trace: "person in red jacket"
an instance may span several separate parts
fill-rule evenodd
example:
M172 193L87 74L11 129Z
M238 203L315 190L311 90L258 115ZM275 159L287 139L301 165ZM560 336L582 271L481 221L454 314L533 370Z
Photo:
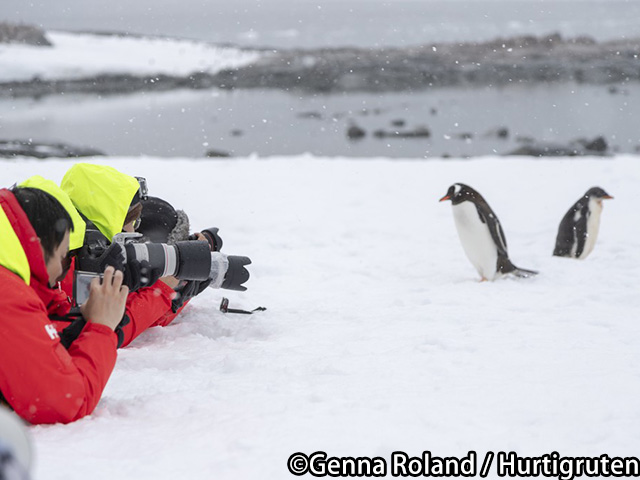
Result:
M48 318L45 304L40 296L55 283L63 271L62 261L66 256L72 222L67 212L52 196L36 188L0 189L0 289L3 293L0 297L0 398L31 424L56 423L69 423L93 412L115 365L117 340L114 330L122 317L129 288L122 286L122 273L107 267L101 284L97 278L92 282L90 295L83 307L83 314L89 323L68 350L62 346L57 331Z
M68 196L77 210L92 224L92 229L103 236L109 243L118 232L133 232L142 212L142 193L137 179L108 166L83 163L78 163L71 167L64 176L61 183L61 188ZM152 326L168 324L176 315L167 320L167 314L171 313L172 301L176 295L174 289L179 284L175 277L163 277L150 286L137 289L129 294L126 307L124 320L117 330L118 338L118 347L125 347L144 331ZM78 266L76 261L61 283L61 287L71 298L73 273Z

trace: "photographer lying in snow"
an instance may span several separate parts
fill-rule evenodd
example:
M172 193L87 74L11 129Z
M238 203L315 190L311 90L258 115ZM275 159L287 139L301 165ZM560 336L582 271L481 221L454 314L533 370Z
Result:
M126 346L143 331L152 326L169 324L187 300L204 289L200 282L206 282L215 288L246 289L242 285L249 277L248 271L243 267L251 262L247 257L228 256L216 251L222 243L217 234L206 231L197 238L185 239L174 244L144 243L134 243L141 235L133 233L143 220L143 204L147 199L146 183L109 167L81 163L73 166L64 176L61 186L82 216L87 220L87 230L82 248L77 253L72 270L99 273L107 264L124 271L125 283L134 291L129 296L125 316L117 331L119 338L119 346ZM69 343L82 327L81 319L65 332L65 342ZM72 276L68 274L62 283L62 287L69 295L74 292Z
M0 397L24 419L34 424L59 422L68 423L91 413L97 404L115 364L117 339L113 332L123 315L128 288L122 285L123 274L110 267L105 269L102 284L97 279L93 281L88 301L81 308L87 324L68 351L62 344L54 326L49 320L47 311L53 286L63 271L62 261L67 253L72 222L71 217L56 199L38 188L0 189L0 288L4 293L0 298Z

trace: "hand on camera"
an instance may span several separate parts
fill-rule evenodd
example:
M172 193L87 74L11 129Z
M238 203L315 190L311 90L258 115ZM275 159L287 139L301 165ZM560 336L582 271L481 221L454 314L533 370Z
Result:
M125 257L121 244L114 243L105 248L95 249L101 253L98 255L92 251L91 247L86 245L82 248L77 256L76 263L76 269L79 270L93 272L102 272L108 266L114 267L114 269L123 271L125 268Z
M211 228L207 229L200 232L193 234L189 236L189 240L194 240L207 241L209 245L210 251L217 252L221 250L224 243L218 233L219 229L214 227Z
M104 325L114 330L122 320L129 291L127 285L122 285L123 279L123 273L120 271L116 271L110 266L105 269L102 283L99 278L94 278L91 283L89 298L81 307L81 312L83 316L87 321Z
M143 260L132 259L127 261L127 267L124 276L123 283L128 286L130 291L135 291L141 288L153 285L160 277L162 270L158 268L153 268L149 261Z

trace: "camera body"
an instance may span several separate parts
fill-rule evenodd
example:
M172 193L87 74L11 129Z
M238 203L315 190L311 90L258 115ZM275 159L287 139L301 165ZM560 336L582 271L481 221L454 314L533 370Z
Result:
M94 278L99 278L102 280L104 274L74 270L73 295L76 305L80 306L80 305L84 304L89 297L90 291L90 284Z

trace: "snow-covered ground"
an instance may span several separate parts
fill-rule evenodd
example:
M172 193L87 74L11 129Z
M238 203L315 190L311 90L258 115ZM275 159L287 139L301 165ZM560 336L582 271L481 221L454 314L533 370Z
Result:
M27 81L37 77L43 80L74 79L106 74L154 75L161 74L180 76L201 72L213 74L224 69L237 68L253 62L261 56L258 52L229 47L221 47L201 42L173 39L111 36L56 32L47 32L47 37L54 46L44 47L10 44L0 44L0 81Z
M31 427L37 455L34 479L40 480L67 479L290 479L286 461L292 453L324 450L331 456L381 456L388 460L392 451L464 456L469 451L509 451L538 456L556 450L566 456L637 455L640 442L640 336L638 280L640 276L640 157L530 160L521 158L431 161L322 159L304 157L230 160L127 158L98 159L128 173L147 177L152 194L165 198L188 213L195 228L219 226L226 252L253 258L248 292L206 291L169 327L151 329L119 353L116 369L94 414L74 424ZM449 203L437 203L453 182L466 182L481 192L501 219L515 264L540 271L538 278L481 283L458 242ZM606 203L596 250L585 262L551 257L558 222L570 206L593 184L603 187L616 198ZM72 162L19 160L2 162L1 184L5 186L36 173L59 181ZM224 314L217 309L223 294L238 308L268 307L267 311L251 316Z

